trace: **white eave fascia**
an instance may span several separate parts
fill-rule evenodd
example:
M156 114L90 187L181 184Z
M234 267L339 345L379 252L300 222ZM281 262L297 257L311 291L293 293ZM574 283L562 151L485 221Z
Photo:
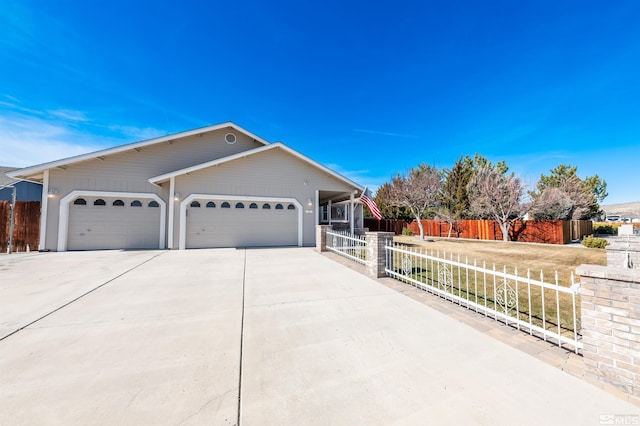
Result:
M362 192L363 187L360 185L319 163L309 158L280 142L276 142L268 145L215 160L203 163L183 169L150 178L149 182L153 184L158 184L168 180L173 177L175 177L232 161L243 158L273 149L282 149L290 154L307 163L340 180Z
M106 156L157 144L226 128L232 128L239 132L243 133L256 141L265 145L270 145L270 143L262 138L246 130L232 122L227 122L182 132L119 146L76 156L15 170L6 173L8 177L26 179L31 175L42 172L45 170Z

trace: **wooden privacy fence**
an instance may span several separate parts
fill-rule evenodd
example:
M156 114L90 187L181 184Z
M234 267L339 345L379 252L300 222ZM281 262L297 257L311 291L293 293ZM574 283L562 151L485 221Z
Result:
M568 221L557 220L553 221L515 221L510 230L509 240L513 241L558 244L565 244L571 241L576 240L593 233L592 221ZM451 231L451 237L460 238L488 240L503 240L502 233L498 224L491 220L461 220L453 223ZM448 237L451 225L445 221L437 220L422 220L423 227L425 236ZM408 227L415 234L419 235L419 228L415 219Z
M405 220L401 220L383 219L378 221L374 218L364 218L364 227L369 229L369 231L374 232L393 232L398 235L402 234L402 229L409 227L411 221Z
M16 201L16 205L14 218L13 249L14 252L23 252L27 250L27 245L32 250L37 250L39 242L40 210L40 202L36 201ZM9 240L11 207L9 201L0 201L0 252L6 253L8 246Z

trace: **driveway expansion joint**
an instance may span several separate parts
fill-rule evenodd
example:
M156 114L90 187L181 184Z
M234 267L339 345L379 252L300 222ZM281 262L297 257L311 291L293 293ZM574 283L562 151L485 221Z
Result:
M18 328L5 336L0 337L0 342L17 333L33 325L55 313L77 301L92 293L110 283L134 270L156 258L166 253L166 251L157 254L137 264L125 271L102 283L90 290L80 295L34 320Z

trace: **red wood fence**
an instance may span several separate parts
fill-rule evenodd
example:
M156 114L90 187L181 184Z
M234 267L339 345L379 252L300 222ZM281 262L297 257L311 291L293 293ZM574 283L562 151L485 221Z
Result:
M592 223L588 221L567 221L558 220L554 221L515 221L510 230L509 240L514 241L556 244L564 244L592 233ZM489 240L502 240L502 233L498 224L491 220L463 220L454 222L450 237ZM425 236L447 237L449 233L450 225L446 222L438 220L422 220L423 227ZM415 234L419 234L418 223L414 220L408 227Z
M23 252L27 250L27 245L32 250L37 250L39 242L40 210L40 202L36 201L16 201L16 206L14 218L13 247L13 252ZM6 253L9 241L10 223L10 201L0 201L0 249L2 253Z
M364 218L364 227L369 229L369 231L376 232L393 232L399 236L402 232L402 228L408 228L411 222L406 220L397 220L383 219L379 221L374 218Z

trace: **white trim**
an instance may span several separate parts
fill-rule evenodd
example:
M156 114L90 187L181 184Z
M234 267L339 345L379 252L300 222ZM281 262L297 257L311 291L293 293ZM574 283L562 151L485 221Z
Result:
M169 202L168 211L168 221L167 230L168 234L167 241L167 249L173 249L174 223L175 199L175 179L172 177L170 180L169 191L168 204Z
M220 165L237 159L244 158L270 150L275 149L281 149L303 161L344 182L361 191L362 187L349 179L320 164L287 146L279 142L271 144L225 157L168 173L148 179L149 183L156 184L166 181L171 178L190 173L207 168Z
M241 201L275 202L292 203L296 206L298 214L298 246L303 246L303 206L294 198L273 197L251 196L223 195L202 194L191 194L184 199L180 204L179 223L179 250L186 250L186 209L188 204L195 199L208 200Z
M41 209L40 225L39 246L39 250L45 250L46 246L46 227L47 223L48 203L49 174L49 170L45 170L43 176L42 190Z
M115 154L144 147L187 137L209 132L226 128L232 128L239 132L244 134L258 142L264 145L269 145L269 142L246 130L232 122L226 122L219 124L200 128L168 135L156 138L128 144L89 153L37 165L7 172L7 176L18 178L18 176L25 177L41 172L45 170L60 166L68 165L88 160Z
M159 239L159 250L164 248L166 220L166 202L155 193L116 192L105 191L74 190L60 200L59 215L58 238L57 251L66 251L67 247L69 216L69 206L72 200L80 196L112 197L131 198L142 198L153 199L159 203L161 209Z

